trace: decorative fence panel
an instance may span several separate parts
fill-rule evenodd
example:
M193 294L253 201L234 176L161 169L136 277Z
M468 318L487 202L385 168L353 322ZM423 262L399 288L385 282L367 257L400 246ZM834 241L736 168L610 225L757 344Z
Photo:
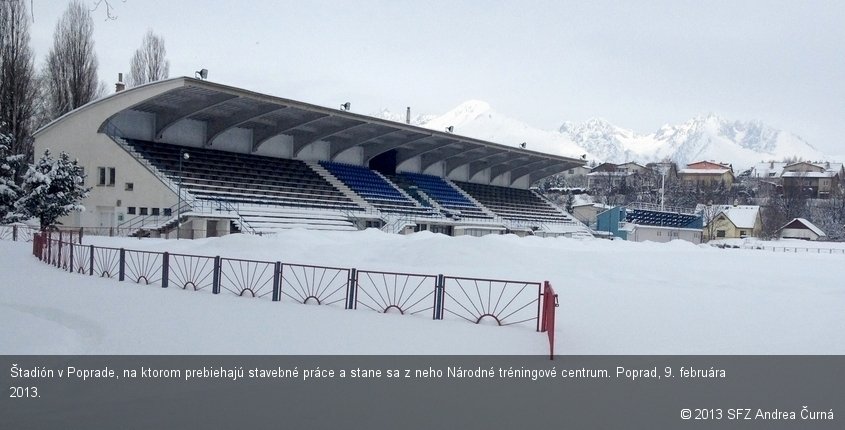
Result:
M262 298L272 294L274 292L276 264L272 262L257 261L223 258L220 261L219 291L226 291L239 296L255 297Z
M30 242L33 240L33 236L38 230L23 224L13 224L11 225L0 225L0 240L24 242Z
M162 279L163 253L143 251L125 250L123 259L124 277L133 282L146 285L155 284L161 284Z
M534 325L539 332L540 328L540 297L542 290L541 283L503 280L451 277L445 276L444 283L442 306L444 313L476 324L488 318L494 320L499 326L516 325Z
M179 254L169 254L165 260L168 268L162 272L168 274L168 284L163 286L175 286L182 289L198 291L203 290L212 290L214 285L216 266L214 257L199 256Z
M368 309L384 313L395 310L401 313L414 315L429 311L433 311L435 307L435 287L438 276L417 274L365 271L359 270L355 279L355 293L354 308L357 309L359 305Z
M93 273L96 276L110 278L118 278L120 274L120 258L121 250L116 248L96 247L92 246L93 252L93 262L92 266L94 270Z
M281 264L280 277L280 294L294 301L305 304L314 303L322 305L339 305L349 309L350 297L350 269L307 265L287 264Z
M74 244L71 246L72 260L72 266L70 271L81 274L93 274L93 268L91 264L92 260L92 247L78 244Z

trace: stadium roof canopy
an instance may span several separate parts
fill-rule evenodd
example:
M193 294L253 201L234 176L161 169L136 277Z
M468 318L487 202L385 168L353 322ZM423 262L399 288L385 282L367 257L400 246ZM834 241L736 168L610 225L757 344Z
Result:
M100 99L78 109L83 110L99 103L111 103L115 108L105 110L98 132L121 135L117 129L127 122L114 120L140 113L154 118L142 134L169 143L163 137L168 130L186 122L201 122L205 127L195 127L204 146L214 148L216 139L224 134L241 136L241 146L257 151L264 145L273 145L272 138L283 135L292 137L294 158L316 142L327 142L329 146L329 159L333 160L345 151L357 147L362 149L364 162L392 150L396 150L396 165L420 156L420 172L437 162L443 162L444 176L462 166L468 166L469 178L489 167L491 179L510 172L511 182L527 175L529 183L584 164L582 160L533 151L457 135L269 95L187 77L179 77L135 87ZM63 117L47 125L43 130L61 122ZM247 132L227 134L236 128ZM117 99L124 99L122 103L114 103Z

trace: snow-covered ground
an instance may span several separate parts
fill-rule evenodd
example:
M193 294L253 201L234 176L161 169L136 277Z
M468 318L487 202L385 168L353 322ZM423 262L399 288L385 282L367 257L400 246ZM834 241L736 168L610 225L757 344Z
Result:
M777 253L738 249L727 250L677 241L666 244L506 236L450 237L423 232L408 236L392 235L373 230L358 232L322 232L293 230L271 237L236 235L212 239L175 241L88 237L85 243L148 250L393 271L552 282L559 295L556 353L564 354L845 354L845 255ZM387 315L360 309L354 311L166 289L70 274L40 263L29 254L31 244L0 241L0 354L55 353L146 354L547 354L547 337L527 328L476 325L461 321L434 321L422 316Z

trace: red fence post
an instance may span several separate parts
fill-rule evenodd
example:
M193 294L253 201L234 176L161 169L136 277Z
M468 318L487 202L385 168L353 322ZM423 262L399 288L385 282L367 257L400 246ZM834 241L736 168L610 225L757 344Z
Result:
M548 280L544 282L543 305L543 311L541 329L547 333L549 341L550 355L550 359L554 360L555 330L555 322L556 310L555 308L559 306L558 301L558 297Z

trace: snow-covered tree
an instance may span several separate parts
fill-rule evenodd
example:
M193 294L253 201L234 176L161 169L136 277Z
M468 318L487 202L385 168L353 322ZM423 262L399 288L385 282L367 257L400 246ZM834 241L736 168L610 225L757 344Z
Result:
M55 225L57 219L74 211L81 211L85 208L79 203L88 196L90 188L84 187L83 174L82 169L76 160L71 160L67 153L62 152L58 159L54 160L47 149L44 154L35 164L31 165L24 176L23 197L19 199L16 205L16 216L21 219L36 217L40 219L41 228L47 228Z
M26 157L22 154L14 155L10 153L13 139L8 134L0 133L0 224L9 221L14 221L10 218L6 217L15 211L15 203L20 198L21 192L20 188L16 183L17 172L24 162L23 158Z

